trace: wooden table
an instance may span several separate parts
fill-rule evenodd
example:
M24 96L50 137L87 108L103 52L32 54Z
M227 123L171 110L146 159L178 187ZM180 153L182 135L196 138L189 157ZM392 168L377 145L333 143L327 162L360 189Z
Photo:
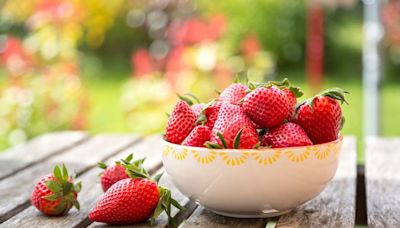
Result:
M141 138L133 135L99 135L91 137L81 132L61 132L48 134L38 137L23 145L12 148L5 152L0 154L0 227L98 227L104 224L90 222L87 217L89 212L94 206L102 192L98 179L99 168L95 165L101 161L110 163L133 152L136 158L147 157L145 165L153 174L162 170L159 136L154 136ZM161 184L171 189L175 198L186 207L186 211L178 213L174 210L174 215L181 227L354 227L356 214L356 183L357 179L356 158L356 140L352 137L345 137L338 170L333 180L319 196L286 215L270 219L238 219L219 216L190 201L177 190L169 177L165 175L161 180ZM367 156L367 171L368 219L370 226L383 227L400 227L400 199L399 173L400 169L400 154L395 151L400 145L400 140L385 140L371 139L367 147L372 156ZM75 170L79 180L83 181L83 188L79 196L81 211L71 210L67 216L55 218L44 217L30 204L29 198L35 184L40 177L50 172L55 164L65 163L70 170ZM162 215L157 221L156 227L166 227L166 216ZM382 150L393 155L394 160L385 159ZM134 227L148 227L147 222Z

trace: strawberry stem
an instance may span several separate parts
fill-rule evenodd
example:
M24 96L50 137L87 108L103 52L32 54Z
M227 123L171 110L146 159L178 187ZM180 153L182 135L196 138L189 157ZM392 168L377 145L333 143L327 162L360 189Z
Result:
M197 102L198 103L200 103L200 100L195 95L190 93L186 93L182 95L181 95L177 93L178 98L184 101L189 105L191 106L196 102L193 102L193 100Z
M348 91L338 88L333 88L323 91L319 94L316 96L327 96L336 100L340 101L342 105L344 103L348 104L348 103L345 99L345 95L350 93Z
M242 127L242 130L241 128L235 137L234 140L234 149L239 149L240 139L243 132L244 127L243 129Z
M228 146L225 140L223 135L219 132L216 133L222 144L225 149L229 147Z
M206 148L213 149L222 149L222 147L218 144L217 144L207 141L208 142L204 143L204 145Z

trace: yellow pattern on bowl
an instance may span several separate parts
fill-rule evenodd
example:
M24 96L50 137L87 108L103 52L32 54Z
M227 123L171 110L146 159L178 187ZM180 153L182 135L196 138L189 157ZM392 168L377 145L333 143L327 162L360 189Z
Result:
M300 147L255 150L249 149L238 150L234 149L211 149L183 146L162 141L164 167L180 191L194 201L219 214L236 217L269 217L279 215L288 212L297 206L317 196L325 187L333 177L336 171L342 142L342 136L337 140L323 144Z

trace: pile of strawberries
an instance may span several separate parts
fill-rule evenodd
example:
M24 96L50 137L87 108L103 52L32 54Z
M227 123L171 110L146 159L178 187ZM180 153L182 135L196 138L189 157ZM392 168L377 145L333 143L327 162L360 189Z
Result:
M105 193L99 200L96 205L89 214L89 219L94 222L100 222L110 224L133 224L143 222L149 220L153 223L160 214L165 211L168 217L169 225L172 227L176 226L171 214L172 205L180 210L185 210L176 200L171 197L171 192L166 188L157 184L163 173L158 174L151 178L148 172L143 166L145 159L141 159L132 161L134 155L130 154L127 158L116 161L114 165L107 167L104 163L99 163L99 167L105 170L100 176L102 189ZM80 207L77 197L82 186L80 182L74 184L74 177L69 175L65 166L63 164L62 169L56 165L52 174L47 175L40 180L36 185L32 194L31 199L32 204L40 211L46 215L51 216L64 216L74 205L79 211Z
M256 83L248 82L247 84L233 83L220 93L219 97L206 104L202 103L193 104L193 95L189 94L182 96L169 116L164 139L169 142L186 146L203 147L218 149L226 148L243 149L255 149L264 147L275 148L303 146L325 143L336 140L339 136L339 132L344 122L340 104L347 103L344 96L347 92L338 88L326 90L298 104L297 99L303 95L301 89L293 85L285 78L282 82L272 81L265 83Z

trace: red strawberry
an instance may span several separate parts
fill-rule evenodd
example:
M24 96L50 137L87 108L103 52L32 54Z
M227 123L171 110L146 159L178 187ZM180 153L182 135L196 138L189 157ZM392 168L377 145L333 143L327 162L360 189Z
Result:
M219 100L225 103L237 104L246 96L248 88L247 86L242 84L237 83L233 83L235 84L232 84L222 91L222 92L219 97Z
M273 148L291 147L302 146L312 145L311 141L302 127L294 123L289 122L279 126L275 128L270 129L263 137L261 145L264 146L270 146Z
M251 121L244 113L240 106L226 103L221 106L218 117L212 130L211 137L211 141L213 144L217 144L226 148L254 148L257 144L259 142L258 135Z
M57 165L54 169L53 174L46 175L37 183L32 193L31 198L31 202L38 210L47 215L52 216L59 216L67 214L73 205L79 210L80 208L79 203L77 200L77 195L81 188L81 181L74 185L73 177L68 176L68 172L65 166L63 165L61 170Z
M203 103L198 103L200 104L195 104L191 106L191 108L195 114L196 116L200 116L199 115L203 109L204 105Z
M119 181L109 188L97 204L95 208L90 212L89 219L93 221L101 222L111 224L132 224L144 221L151 217L158 203L160 196L159 191L155 182L147 179L137 179L127 178Z
M287 120L291 121L294 116L296 108L297 102L297 100L295 94L290 90L286 88L283 91L287 96L290 101L290 106L289 113L287 117Z
M307 133L310 138L314 144L318 144L333 141L337 139L339 131L343 122L342 115L342 111L340 105L337 101L338 99L341 103L346 102L344 95L349 92L336 88L334 89L327 90L316 96L304 102L297 110L296 117L294 121L302 127Z
M287 95L287 94L280 89L274 86L266 88L262 87L257 88L248 94L244 99L242 106L245 112L250 119L262 128L270 128L278 125L282 123L287 117L289 113L291 106L292 102Z
M221 102L216 101L212 102L210 106L205 109L205 113L206 119L207 119L205 124L211 129L212 129L218 116L220 108L221 108L222 102Z
M203 147L204 143L210 139L211 130L210 129L208 126L199 125L198 127L197 125L183 142L182 145L189 146L199 147Z
M125 166L122 165L121 161L123 162L126 164L130 164L130 163L133 158L133 154L130 154L124 159L115 162L115 165L111 166L108 167L105 163L98 163L98 166L104 170L100 175L100 179L103 191L105 192L109 188L115 183L119 181L120 180L125 179L129 177L126 171ZM143 159L138 160L134 161L134 163L140 165L143 163Z
M126 168L130 177L119 181L110 187L100 199L94 209L90 213L88 218L92 221L101 222L111 224L132 224L145 221L152 217L152 221L165 210L169 218L171 218L171 204L179 209L183 209L176 200L171 198L171 192L167 189L161 186L157 186L157 183L161 175L156 175L155 180L151 180L147 171L143 168L134 164L127 164Z
M179 144L186 138L194 127L196 122L197 116L186 102L181 100L176 104L172 113L169 118L166 129L166 135L165 133L166 140L172 143Z

